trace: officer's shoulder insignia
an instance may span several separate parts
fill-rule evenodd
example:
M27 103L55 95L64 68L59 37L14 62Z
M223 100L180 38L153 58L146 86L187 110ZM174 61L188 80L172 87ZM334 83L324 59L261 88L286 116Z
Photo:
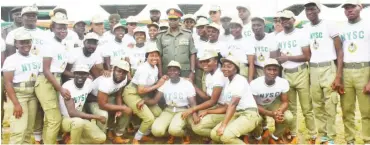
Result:
M192 33L190 30L186 29L180 29L185 32Z

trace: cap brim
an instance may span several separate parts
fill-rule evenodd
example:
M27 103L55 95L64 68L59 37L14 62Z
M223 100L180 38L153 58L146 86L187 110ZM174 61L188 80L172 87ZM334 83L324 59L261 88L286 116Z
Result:
M209 24L196 24L195 27L203 26L207 26Z
M168 65L167 68L172 67L176 67L180 69L182 68L180 66L172 65Z
M20 39L14 39L19 41L26 40L31 40L32 42L32 38L24 38Z
M349 5L355 5L355 6L359 4L348 3L346 3L342 5L342 8L344 8Z
M81 20L82 21L77 21L72 25L75 25L79 23L84 23L86 26L87 23L86 22Z
M89 70L83 70L79 69L81 70L73 70L73 74L75 72L82 72L89 73Z
M161 26L154 24L147 24L147 28L152 27L150 26L154 26L158 28Z
M263 67L265 68L269 66L275 66L280 67L280 65L278 64L268 64Z
M99 41L99 39L95 38L85 38L84 41L87 40L95 40Z
M34 13L38 14L38 11L27 11L29 12L25 12L20 15L23 15L29 13Z
M231 60L226 58L221 58L221 63L227 62L231 62L232 63L237 67L239 68L239 65L238 65Z
M209 26L209 28L213 28L218 30L219 32L220 30L220 29L215 27L211 25L207 25L207 29Z
M53 21L57 24L67 24L68 26L69 22L67 21L63 21L65 20L61 21Z
M249 11L249 9L247 7L243 6L237 6L236 9L238 10L243 8L244 9L245 9Z

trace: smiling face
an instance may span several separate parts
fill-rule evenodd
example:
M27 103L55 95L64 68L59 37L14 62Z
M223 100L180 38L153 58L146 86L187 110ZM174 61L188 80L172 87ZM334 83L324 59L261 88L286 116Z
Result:
M180 70L181 72L180 68L174 66L170 66L169 68L168 66L167 74L171 80L173 79L177 79L176 80L180 77Z
M102 23L92 23L91 28L92 26L93 32L94 32L100 36L102 36L104 32L104 24Z
M284 29L292 29L294 25L295 20L292 18L286 18L282 17L280 18L281 22L281 23Z
M191 30L193 29L195 25L195 21L192 19L186 19L184 20L185 28Z
M207 33L210 41L211 40L218 40L219 34L219 30L215 28L211 27L207 27Z
M234 75L237 74L238 70L238 69L234 63L228 61L224 61L222 65L222 68L221 69L225 77L229 77Z
M60 38L58 39L63 40L65 37L66 39L66 37L68 33L68 29L67 26L68 28L67 24L57 24L53 25L53 31L55 35L55 37Z
M76 86L76 87L81 88L83 87L86 80L89 75L89 74L88 72L76 71L74 73L73 71L74 77L74 82Z
M31 48L32 46L32 41L31 39L29 40L15 40L15 45L19 53L25 56L28 56Z
M319 17L320 10L316 5L316 4L311 3L313 4L309 4L305 6L305 10L306 16L308 19L309 20L311 21L318 20L318 15Z
M264 70L265 78L266 80L271 81L275 80L276 78L279 74L279 67L274 65L268 65L270 66L265 66Z
M134 32L134 37L135 39L137 44L140 44L145 43L146 39L146 35L145 32L136 32L135 34Z
M218 64L218 62L215 56L214 58L212 58L200 61L200 63L202 67L205 72L210 72L216 68L217 68Z
M26 13L22 15L22 20L24 25L27 26L31 26L29 27L36 26L37 18L38 18L36 13Z
M209 14L212 21L213 22L219 22L220 20L221 12L219 11L210 11Z
M155 51L156 52L152 52L148 53L147 58L147 62L152 65L153 65L153 66L158 64L159 62L160 57L159 52Z
M119 27L115 29L114 30L115 37L122 40L123 36L124 38L125 33L125 29L123 27Z
M158 32L158 28L154 26L150 26L148 31L150 39L155 40L156 38L156 36Z
M84 34L85 30L85 28L86 24L82 22L78 22L80 23L75 24L73 30L74 28L74 31L78 34Z

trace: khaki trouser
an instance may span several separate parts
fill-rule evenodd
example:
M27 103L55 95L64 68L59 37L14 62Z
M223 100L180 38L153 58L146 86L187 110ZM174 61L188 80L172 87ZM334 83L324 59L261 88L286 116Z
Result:
M158 117L161 113L162 111L158 105L149 106L145 105L144 105L142 109L140 111L136 106L136 105L142 98L137 92L137 86L131 83L125 87L123 94L123 99L126 105L132 109L134 114L138 116L142 121L139 130L141 133L145 133L149 130L153 123L155 119L155 117Z
M264 76L264 72L263 68L259 66L255 66L256 70L256 75L257 77L256 78L263 76Z
M115 112L105 111L107 110L101 110L97 102L91 102L87 104L87 109L90 113L96 115L103 116L106 118L106 122L107 123L103 124L99 121L96 121L97 126L105 133L107 130L107 128L112 129L116 132L114 133L123 134L126 132L127 125L128 126L131 119L131 116L128 115L124 113L122 113L122 116L115 118ZM117 104L115 102L115 97L109 97L109 103L113 104Z
M34 87L15 87L14 89L16 93L16 96L22 108L23 113L21 117L17 119L14 115L11 115L10 120L10 135L9 144L29 144L34 143L31 141L31 137L33 130L36 115L37 105L37 100L35 95L34 94ZM14 107L13 103L11 103L9 108L13 113Z
M156 118L152 126L152 134L157 137L162 137L169 134L173 136L180 137L184 136L185 134L185 129L188 120L183 120L181 116L182 114L182 112L186 111L186 108L176 108L176 112L173 112L173 107L167 107L160 115L158 118ZM187 117L190 118L192 117ZM168 129L168 133L167 131Z
M105 133L101 130L99 128L96 124L87 120L75 117L74 118L64 117L62 120L62 131L65 132L69 132L71 137L71 144L82 144L80 143L89 144L97 144L104 143L106 139L106 137Z
M369 82L370 78L370 67L346 68L346 63L343 71L344 89L345 93L341 97L341 106L343 113L343 120L345 132L345 138L347 142L354 141L356 133L355 118L356 95L359 103L359 107L361 115L362 129L362 134L365 144L370 142L370 95L363 93L364 86Z
M247 64L248 66L248 64L241 63L240 66L240 70L239 74L243 76L248 80L249 76L248 78L248 72L249 74L248 70L249 72L248 68Z
M332 60L331 65L327 66L319 67L315 64L310 64L310 83L311 81L310 89L316 121L316 123L318 130L319 136L327 136L330 140L334 140L336 136L335 124L336 116L337 111L336 108L338 101L338 96L335 90L332 90L331 85L335 79L336 75L336 66Z
M206 91L205 78L206 73L201 69L197 68L196 71L195 83L197 87L198 88L204 91ZM197 104L200 104L204 102L206 100L204 100L198 96L196 98Z
M52 84L46 79L44 75L39 75L36 81L35 88L35 92L45 114L45 117L43 131L43 140L45 144L54 144L56 141L57 136L60 129L62 119L60 111L58 105L59 107L58 97L59 93L55 90ZM56 77L56 81L60 82L60 77Z
M294 117L290 128L291 132L293 135L297 135L297 117L296 119L297 113L297 94L298 92L298 96L301 106L302 110L302 114L303 114L305 118L305 122L306 126L309 131L309 135L313 136L316 135L316 130L313 112L312 105L312 100L310 95L309 76L309 72L307 68L308 67L301 68L302 66L299 66L297 72L292 73L285 69L283 71L283 77L288 80L289 84L290 84L290 88L288 92L289 104L289 109L292 113ZM305 63L303 66L306 66Z
M217 142L221 142L225 144L245 144L243 140L239 139L240 136L248 133L253 131L258 125L261 120L257 108L252 108L254 109L249 109L241 111L235 112L235 113L233 117L227 125L224 131L222 136L218 136L217 133L217 129L221 126L221 122L215 127L211 130L210 136L213 140Z
M41 135L43 129L44 117L44 113L42 108L39 102L38 103L38 107L36 112L36 116L34 128L34 132L35 134L39 134Z
M277 137L281 137L283 134L286 128L288 128L293 122L293 117L294 119L292 112L288 110L287 109L284 113L284 121L281 123L276 123L275 121L275 130L273 134ZM281 102L280 97L278 97L270 104L262 106L263 108L267 110L272 111L278 110L279 106L280 108ZM254 136L261 136L263 132L263 127L264 127L262 123L261 123L259 127L256 128L255 133L256 135ZM267 122L266 121L266 117L265 115L261 115L262 122Z
M213 128L219 123L224 120L225 114L207 114L202 118L198 124L193 124L195 123L191 122L191 126L194 133L201 136L206 137L210 137L210 134Z

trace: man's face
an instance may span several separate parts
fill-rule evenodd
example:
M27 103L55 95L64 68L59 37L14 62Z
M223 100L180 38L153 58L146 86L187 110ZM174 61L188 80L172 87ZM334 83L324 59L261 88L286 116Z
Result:
M37 19L37 14L35 13L25 13L27 14L23 14L22 19L24 25L36 25Z
M158 31L157 27L153 26L150 26L148 31L150 39L155 39L158 32Z
M213 22L218 22L220 20L221 12L219 11L210 11L209 14L212 21Z
M203 25L201 26L196 27L197 31L197 34L200 36L207 36L207 27Z
M360 6L356 5L351 5L347 4L347 6L346 4L344 8L345 10L345 14L348 19L349 20L353 20L357 19L360 15L360 12L362 8Z
M262 22L258 20L254 20L253 22L252 20L252 29L254 33L254 34L258 35L256 34L260 35L264 33L265 31L265 24Z
M110 30L112 30L115 25L119 23L119 20L118 20L114 18L110 19L109 22Z
M161 14L159 11L155 10L154 11L150 11L150 19L153 21L158 22L160 18Z
M169 24L170 28L177 28L179 24L179 19L177 18L169 18Z
M140 44L145 43L146 39L146 35L145 32L135 32L134 37L136 41L136 43Z
M238 14L240 19L245 20L249 18L250 14L250 13L247 9L243 8L239 8L238 10Z
M93 31L99 35L103 35L104 31L104 24L102 23L93 23L92 26Z
M231 34L235 37L240 36L242 31L242 27L238 24L232 23L231 25L230 23L230 28Z
M127 27L129 33L133 33L133 30L137 27L137 23L129 23L128 22Z
M74 31L78 34L83 34L84 33L86 28L84 27L86 26L85 23L81 22L80 22L74 25Z
M15 23L22 23L22 21L21 12L19 11L12 13L12 17Z
M184 20L185 28L191 30L193 29L195 25L195 21L192 19L186 19Z
M67 36L68 32L67 24L55 24L53 30L54 33L56 37L62 40Z
M218 40L219 34L219 30L216 29L212 27L207 27L207 32L209 40Z
M275 80L279 73L279 68L278 66L270 65L271 66L266 66L264 69L265 76L267 80L272 81L270 80Z
M314 4L309 4L305 7L306 17L309 18L307 19L311 21L319 19L318 18L318 14L319 16L320 11L316 5Z
M119 27L115 29L114 32L116 38L121 39L123 38L125 33L125 29L123 27Z
M125 78L126 80L127 71L124 70L118 67L114 67L113 74L113 80L115 83L119 83L123 81Z
M98 44L98 40L92 39L88 39L84 41L84 45L87 50L87 52L91 54L95 52L96 49Z
M168 67L167 74L168 75L170 79L177 79L179 77L180 73L180 69L177 67L170 66L172 67Z
M89 73L87 72L81 72L80 71L72 73L74 74L74 80L75 84L78 88L82 88L83 87L86 80L89 75Z
M280 18L274 18L273 22L274 20L273 25L276 33L277 32L281 32L283 29Z
M295 20L292 18L286 18L282 17L280 18L282 26L284 29L289 29L293 28Z

